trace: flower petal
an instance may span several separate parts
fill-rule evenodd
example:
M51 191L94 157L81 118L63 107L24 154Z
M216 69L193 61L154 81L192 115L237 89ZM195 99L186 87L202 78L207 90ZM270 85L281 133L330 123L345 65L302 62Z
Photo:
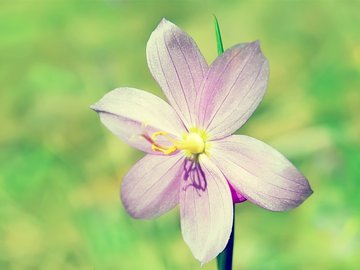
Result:
M208 72L203 85L198 94L197 106L198 124L210 133L211 138L216 139L232 134L243 125L255 110L262 99L267 86L268 76L268 63L261 51L258 42L243 44L235 46L227 50L213 62Z
M169 156L147 155L136 163L124 177L121 188L121 198L127 212L134 218L154 218L170 210L178 204L179 198L180 181L183 168L183 155L179 152L177 155Z
M231 232L233 217L233 207L230 189L224 177L216 166L209 160L207 156L202 155L200 159L200 167L197 168L197 172L201 179L194 179L190 178L182 181L180 193L180 203L181 225L183 237L185 241L190 248L194 256L204 264L216 257L225 247L229 239ZM198 185L199 180L204 182L206 186Z
M242 194L250 201L264 208L274 211L284 211L298 206L313 193L306 178L297 170L293 164L277 151L268 145L260 141L250 137L241 135L234 135L218 141L214 141L211 148L212 159L217 165L233 187L238 193Z
M175 25L167 20L163 19L151 35L148 42L146 51L149 68L153 76L160 86L172 106L185 123L187 127L191 127L194 123L193 121L194 105L197 92L208 69L207 63L192 38Z
M181 121L169 104L158 97L145 91L127 87L116 89L108 93L99 101L90 107L99 113L102 123L117 136L128 144L145 152L155 154L161 154L161 152L154 152L151 148L151 143L143 135L149 135L157 131L164 131L169 133L169 135L175 138L180 138L182 134L186 131ZM159 137L158 143L162 145L168 145L171 143L164 138Z

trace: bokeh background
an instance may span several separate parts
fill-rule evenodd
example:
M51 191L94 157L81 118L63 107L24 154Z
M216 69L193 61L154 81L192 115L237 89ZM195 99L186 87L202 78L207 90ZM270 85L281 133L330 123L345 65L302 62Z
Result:
M122 177L142 154L121 142L104 127L89 106L109 91L119 86L134 86L163 96L147 69L145 51L147 39L162 17L168 18L194 37L209 63L217 56L212 13L216 14L221 25L224 47L229 47L237 43L259 39L264 53L269 59L271 70L268 92L255 114L239 132L258 138L279 149L309 178L315 193L299 208L285 213L272 213L246 202L237 206L234 259L234 269L360 269L360 119L360 1L354 1L151 1L100 0L84 1L25 1L1 1L0 6L0 269L10 270L31 269L57 270L164 269L216 269L216 261L210 262L201 268L181 238L178 209L152 221L133 220L126 214L118 196Z

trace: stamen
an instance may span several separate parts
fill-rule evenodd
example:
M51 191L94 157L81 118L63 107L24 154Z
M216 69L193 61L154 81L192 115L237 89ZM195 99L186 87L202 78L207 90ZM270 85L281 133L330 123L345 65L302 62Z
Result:
M196 132L191 132L183 135L183 139L179 141L174 139L168 135L168 132L162 131L157 131L150 136L147 134L142 134L142 137L146 139L151 145L152 150L155 151L161 152L166 155L170 155L178 150L184 150L187 156L196 155L205 152L205 144L204 139L200 133ZM172 143L170 146L166 146L158 144L156 141L159 136L163 137L167 140Z
M161 131L157 131L159 132L155 132L151 135L152 145L152 150L154 151L158 151L163 153L166 155L172 154L173 153L177 150L176 141L169 136L167 132ZM173 143L173 145L171 146L162 146L156 143L155 140L156 140L158 136L162 136L169 140L169 141Z
M164 153L165 155L169 155L173 153L177 150L176 146L167 147L163 146L158 146L153 144L152 146L152 150L154 151L158 151Z
M158 136L162 136L164 137L175 144L176 142L175 140L168 135L168 132L160 131L156 132L154 132L151 136L151 138L155 141Z

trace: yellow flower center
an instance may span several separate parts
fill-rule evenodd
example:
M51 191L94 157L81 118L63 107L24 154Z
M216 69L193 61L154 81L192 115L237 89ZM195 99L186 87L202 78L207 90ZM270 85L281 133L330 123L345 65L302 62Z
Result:
M185 138L177 144L177 148L183 150L185 150L191 153L192 154L199 154L205 151L205 143L203 139L200 135L201 134L190 132L192 133L189 133L184 136Z
M187 156L192 157L190 156L205 153L207 146L206 139L207 141L207 136L205 132L201 130L196 128L192 128L189 133L184 133L181 140L175 140L169 136L167 132L162 131L154 132L150 137L143 135L144 138L151 143L153 151L158 151L164 153L165 155L169 155L173 153L178 150L183 150ZM164 146L157 143L156 141L159 136L163 136L173 144L169 146Z

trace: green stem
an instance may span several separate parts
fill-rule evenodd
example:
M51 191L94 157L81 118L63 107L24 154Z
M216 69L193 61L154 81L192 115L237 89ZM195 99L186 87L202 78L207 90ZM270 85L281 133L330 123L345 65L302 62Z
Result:
M233 207L233 212L232 229L230 237L228 242L225 248L217 257L217 262L218 270L231 270L232 268L233 247L234 245L234 236L235 214L235 204ZM214 14L215 31L217 46L218 55L221 55L224 51L221 35L220 28L216 17Z
M233 221L231 234L228 242L225 248L217 257L217 264L218 270L231 270L232 268L233 247L234 245L234 235L235 215L235 211L233 213ZM232 209L235 210L234 208Z

